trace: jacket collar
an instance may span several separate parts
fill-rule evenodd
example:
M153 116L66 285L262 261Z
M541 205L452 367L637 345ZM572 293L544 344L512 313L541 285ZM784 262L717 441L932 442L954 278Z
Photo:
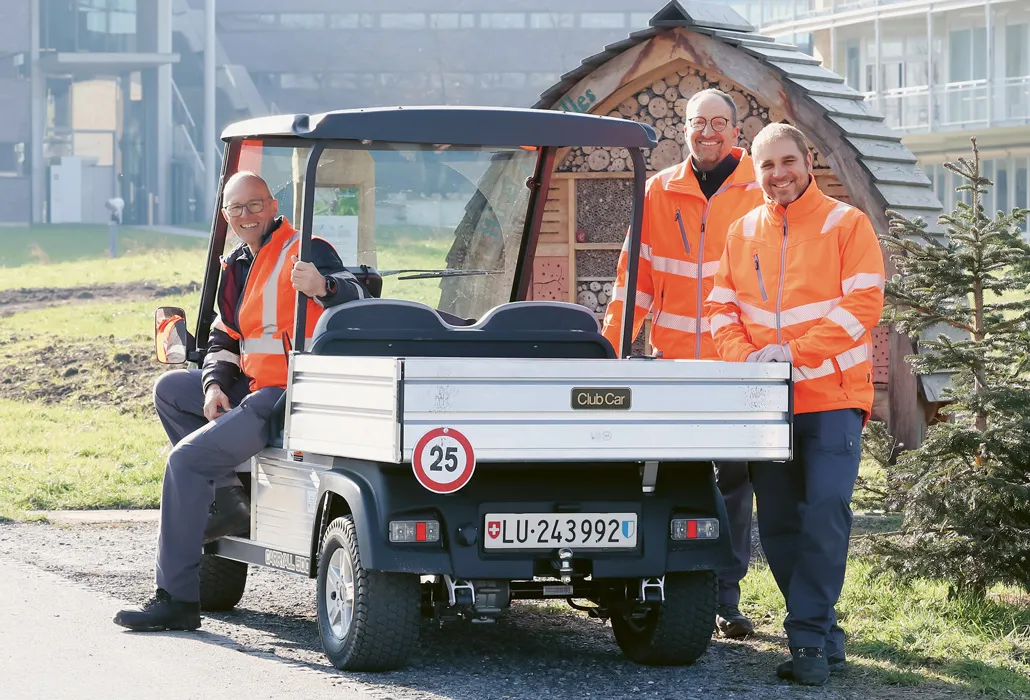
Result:
M809 185L799 198L785 207L775 202L766 195L766 206L776 217L785 217L792 222L806 217L816 212L826 198L820 190L814 177L810 175Z
M687 194L701 198L705 198L692 167L689 156L685 161L674 167L670 176L664 184L665 189ZM743 148L734 147L731 152L733 156L739 160L737 166L723 184L719 191L723 191L731 186L749 185L755 182L754 169L752 159Z

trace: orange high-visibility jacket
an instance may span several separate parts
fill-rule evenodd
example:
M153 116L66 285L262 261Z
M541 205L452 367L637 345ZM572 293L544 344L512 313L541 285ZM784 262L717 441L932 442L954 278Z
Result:
M223 326L230 336L240 341L240 358L242 372L251 378L251 392L267 386L286 387L288 365L284 334L289 338L293 335L297 294L291 282L291 256L299 255L300 235L285 218L282 223L258 252L250 268L239 309L238 332L227 326ZM307 304L305 328L305 348L310 347L310 339L323 308L309 297Z
M813 179L801 197L785 208L769 200L732 225L714 286L705 307L719 355L726 361L745 361L752 352L772 344L786 344L793 367L795 414L849 408L862 409L868 418L873 400L870 330L879 322L884 301L884 263L880 247L869 218L858 209L824 195Z
M731 223L762 203L764 195L755 180L752 161L742 148L733 148L733 154L740 163L710 200L705 197L688 160L658 173L648 180L645 195L633 330L634 338L638 334L648 311L653 312L650 342L654 353L668 359L717 359L718 355L710 334L708 322L703 313L703 301L712 288L724 247L726 233ZM626 278L628 263L628 236L619 259L617 277L601 331L617 350L626 293Z

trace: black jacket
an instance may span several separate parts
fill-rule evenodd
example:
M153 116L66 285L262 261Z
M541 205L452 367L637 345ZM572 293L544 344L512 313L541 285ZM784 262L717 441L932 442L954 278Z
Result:
M223 258L223 268L220 278L217 299L219 317L211 330L208 348L202 368L202 381L205 393L210 385L215 384L226 390L237 382L242 375L240 363L240 344L221 327L219 322L239 334L238 315L244 289L254 256L248 245L242 243ZM325 308L368 296L364 288L353 275L347 272L335 249L328 242L314 237L311 242L310 260L323 276L334 278L338 286L334 293L313 300ZM262 248L282 223L282 217L278 217L270 231L262 238Z

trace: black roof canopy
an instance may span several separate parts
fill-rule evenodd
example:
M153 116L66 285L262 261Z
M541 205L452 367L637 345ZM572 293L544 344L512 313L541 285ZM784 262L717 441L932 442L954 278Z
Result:
M319 114L276 115L246 120L229 125L222 133L223 141L238 137L297 137L307 139L338 139L386 142L500 147L535 146L559 147L572 146L595 146L651 148L658 144L653 128L642 123L599 116L534 109L483 107L416 106L339 110Z

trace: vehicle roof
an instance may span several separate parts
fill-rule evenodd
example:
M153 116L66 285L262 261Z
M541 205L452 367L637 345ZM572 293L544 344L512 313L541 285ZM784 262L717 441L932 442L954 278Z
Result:
M298 137L306 139L336 139L472 146L596 146L652 148L658 143L653 128L643 123L605 117L556 111L520 108L433 106L415 106L341 110L316 114L276 115L246 120L229 125L222 133L223 141L238 137Z

